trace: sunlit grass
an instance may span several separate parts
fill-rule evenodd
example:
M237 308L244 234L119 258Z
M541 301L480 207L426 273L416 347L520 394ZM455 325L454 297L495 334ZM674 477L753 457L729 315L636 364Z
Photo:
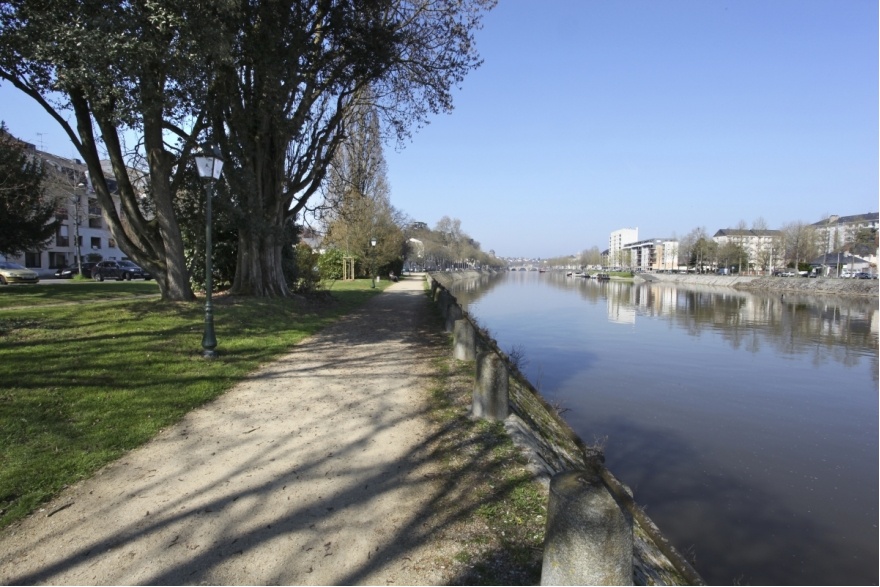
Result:
M275 300L218 298L215 304L215 325L220 359L207 361L200 355L204 316L203 303L161 303L155 282L107 283L81 283L3 288L0 295L0 528L26 515L67 485L92 474L100 467L142 443L183 416L188 411L218 396L261 364L278 357L295 344L366 301L389 284L371 290L369 280L334 283L331 298ZM153 297L130 299L147 294L158 294Z

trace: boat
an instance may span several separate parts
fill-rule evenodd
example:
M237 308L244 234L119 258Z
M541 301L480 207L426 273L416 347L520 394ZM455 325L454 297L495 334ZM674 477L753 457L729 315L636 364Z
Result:
M597 274L596 275L596 279L601 281L605 281L610 280L610 278L609 274L605 273L599 273Z

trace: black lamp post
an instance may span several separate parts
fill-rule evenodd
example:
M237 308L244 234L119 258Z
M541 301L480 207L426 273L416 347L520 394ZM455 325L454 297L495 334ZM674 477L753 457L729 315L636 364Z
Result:
M371 248L370 261L371 273L372 277L371 284L371 288L376 288L375 280L376 282L375 269L375 258L374 250L377 243L377 239L375 237L371 237L370 242Z
M214 184L220 176L224 162L216 147L206 147L201 154L195 157L196 164L199 175L205 181L206 189L206 290L205 317L205 327L202 341L203 353L204 358L216 358L218 354L215 349L217 342L214 330L212 296L212 201Z

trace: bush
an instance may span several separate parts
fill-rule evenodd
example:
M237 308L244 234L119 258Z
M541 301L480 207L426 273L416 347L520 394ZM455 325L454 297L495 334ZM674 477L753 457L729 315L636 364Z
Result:
M313 291L316 287L320 277L317 267L318 261L320 256L316 253L305 243L298 243L294 248L294 259L296 278L293 287L295 291L302 292Z
M331 249L318 257L317 264L320 279L329 281L341 279L343 275L343 261L344 253L338 249Z

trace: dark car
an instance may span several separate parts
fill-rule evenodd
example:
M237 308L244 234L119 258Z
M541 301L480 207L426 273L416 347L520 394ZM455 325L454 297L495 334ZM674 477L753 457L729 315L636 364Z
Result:
M136 279L150 279L151 275L132 262L125 260L120 261L103 261L96 264L91 272L92 278L98 281L104 281L104 279L115 279L118 281Z
M73 266L60 268L54 272L54 277L57 278L68 279L79 273L79 268L75 265ZM91 277L92 268L97 264L93 262L83 262L82 267L83 277Z

